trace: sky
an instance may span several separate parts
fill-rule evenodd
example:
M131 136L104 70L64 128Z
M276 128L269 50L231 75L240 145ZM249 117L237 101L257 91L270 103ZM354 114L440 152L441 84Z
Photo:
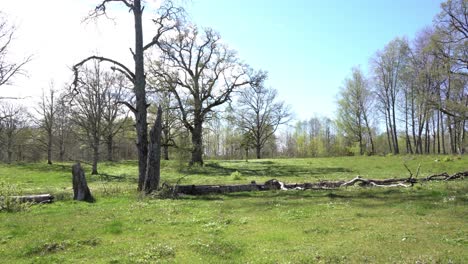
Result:
M303 120L316 116L327 116L333 118L336 112L336 96L345 78L349 76L352 67L359 66L367 73L369 59L394 38L406 36L410 40L423 28L432 24L432 20L439 11L441 0L290 0L286 1L274 0L184 0L183 2L191 20L201 27L211 27L220 33L224 42L237 51L240 58L255 69L269 71L267 85L278 90L279 98L291 106L296 120ZM0 0L0 9L17 28L11 58L19 59L32 55L32 61L26 66L27 76L19 76L10 87L0 87L0 96L12 96L27 97L26 102L37 101L43 89L48 89L53 81L55 88L63 87L72 76L70 66L93 53L114 58L132 66L129 49L132 45L133 36L131 16L125 8L115 7L109 10L111 19L101 18L96 21L81 22L99 0L24 0L20 1ZM148 0L149 7L145 11L145 39L152 37L151 13L158 5L158 1Z

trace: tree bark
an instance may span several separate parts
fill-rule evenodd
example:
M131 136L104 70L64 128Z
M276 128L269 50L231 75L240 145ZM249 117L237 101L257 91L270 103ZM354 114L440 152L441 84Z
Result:
M148 194L154 191L159 187L160 177L160 166L161 146L162 116L162 109L159 105L157 113L157 117L153 127L150 132L150 138L151 142L149 145L149 151L148 158L146 175L145 176L144 191Z
M134 15L135 39L135 51L134 55L135 67L135 77L134 90L136 101L136 110L135 114L137 138L138 160L139 173L138 188L140 192L143 188L147 167L148 146L147 117L147 109L146 92L145 88L146 84L144 69L143 31L142 26L142 9L140 0L136 0L132 9Z
M47 162L50 166L52 163L52 135L52 131L47 131L48 136L47 149Z
M74 195L73 199L75 200L90 202L94 202L95 200L91 194L91 193L87 184L84 171L81 167L80 163L76 163L76 164L72 166L72 172L73 180L72 178Z
M92 170L91 174L93 175L97 175L98 173L97 166L99 158L99 147L95 146L93 146L93 157L92 166Z
M163 145L163 156L164 160L170 160L169 155L169 146L167 145Z
M107 160L111 162L114 160L113 153L113 144L114 146L113 140L113 136L108 134L106 142L107 148Z
M203 156L202 135L202 122L198 121L197 120L194 125L192 132L192 155L190 165L199 164L199 165L203 165L203 159L202 154Z

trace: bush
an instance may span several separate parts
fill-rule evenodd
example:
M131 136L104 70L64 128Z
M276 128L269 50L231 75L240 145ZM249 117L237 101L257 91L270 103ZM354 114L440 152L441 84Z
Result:
M236 172L231 173L231 178L234 180L242 180L243 178L242 179L242 174L238 171L234 171Z
M0 212L15 212L24 211L28 209L30 207L31 203L20 202L18 199L14 198L14 196L17 196L22 194L20 188L16 185L9 184L4 182L0 182Z

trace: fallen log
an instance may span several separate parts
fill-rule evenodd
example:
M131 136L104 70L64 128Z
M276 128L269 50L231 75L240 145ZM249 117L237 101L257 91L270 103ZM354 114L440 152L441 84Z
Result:
M55 197L50 194L39 194L37 195L33 195L15 196L10 196L10 198L22 203L28 202L33 203L52 203Z
M268 180L263 184L257 184L254 180L249 184L223 185L176 185L172 187L172 193L176 194L197 195L201 195L217 193L225 193L251 191L282 190L329 190L352 186L356 184L362 187L381 187L385 188L400 187L406 188L411 187L416 183L420 183L430 181L448 181L458 179L464 179L464 177L468 177L468 171L463 172L459 172L452 175L445 173L433 175L423 178L413 178L412 173L409 178L374 179L366 179L358 176L348 181L323 181L312 183L284 183L275 179Z

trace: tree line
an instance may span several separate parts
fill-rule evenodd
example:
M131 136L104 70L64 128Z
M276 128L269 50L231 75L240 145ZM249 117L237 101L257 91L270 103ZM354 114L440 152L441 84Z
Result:
M396 38L372 56L367 74L358 66L352 68L349 76L345 79L338 95L336 118L314 117L293 124L291 108L279 99L277 90L269 86L267 72L252 67L240 60L237 54L223 42L220 34L211 28L201 28L189 21L183 9L168 1L160 8L154 22L156 29L149 43L143 43L142 32L143 3L139 1L106 1L100 3L89 16L95 18L106 14L108 6L117 2L128 7L135 22L135 46L131 49L134 65L130 67L111 58L93 55L76 63L73 68L74 79L61 87L51 84L34 107L21 106L21 100L3 98L0 102L0 159L5 162L46 160L50 164L56 161L79 160L90 162L93 173L98 173L98 162L132 159L137 159L139 166L139 190L143 189L148 176L158 170L159 159L180 159L191 164L203 164L205 158L242 159L273 157L303 157L413 153L417 154L436 153L464 153L466 144L468 96L468 36L467 1L461 0L444 2L432 26L421 30L411 41L406 38ZM28 60L13 62L6 56L14 31L3 16L1 27L0 89L22 73L22 67Z

